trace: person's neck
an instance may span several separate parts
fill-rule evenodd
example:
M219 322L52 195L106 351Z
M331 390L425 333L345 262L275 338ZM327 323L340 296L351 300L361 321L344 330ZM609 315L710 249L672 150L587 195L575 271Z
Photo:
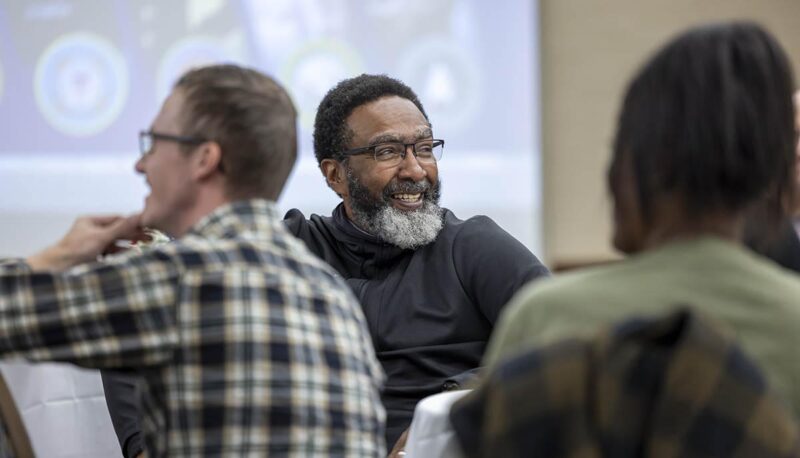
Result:
M644 248L649 249L676 241L702 237L716 237L736 243L742 243L744 224L744 216L721 211L698 216L689 214L676 208L666 211L662 210L653 220L652 228L644 239Z
M169 235L175 238L179 238L186 234L196 224L202 219L220 207L229 203L233 200L223 191L208 189L204 190L199 190L192 206L185 211L177 227L170 231Z

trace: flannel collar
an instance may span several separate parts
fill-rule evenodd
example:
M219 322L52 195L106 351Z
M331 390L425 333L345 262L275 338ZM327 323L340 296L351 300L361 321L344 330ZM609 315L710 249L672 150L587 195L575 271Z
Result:
M220 206L196 223L187 234L209 238L230 238L246 233L257 234L261 238L272 234L277 226L282 224L278 211L274 202L263 199L250 199L233 202Z

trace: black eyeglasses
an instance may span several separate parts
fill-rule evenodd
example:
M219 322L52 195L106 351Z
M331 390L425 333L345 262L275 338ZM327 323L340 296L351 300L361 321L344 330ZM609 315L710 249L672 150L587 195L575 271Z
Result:
M389 166L395 166L400 164L404 160L408 147L412 147L412 151L416 158L421 163L434 163L441 159L445 141L441 139L427 139L412 143L407 144L400 142L387 142L369 146L352 149L342 152L340 156L349 156L370 153L372 153L376 161Z
M139 134L139 141L140 153L144 156L150 153L156 140L160 140L171 141L183 144L196 145L206 142L208 140L197 137L192 137L180 136L149 131L141 131Z

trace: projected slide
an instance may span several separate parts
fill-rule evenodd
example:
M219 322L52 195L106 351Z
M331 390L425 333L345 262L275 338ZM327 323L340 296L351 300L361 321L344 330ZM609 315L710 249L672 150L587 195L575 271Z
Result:
M448 140L441 168L444 204L463 217L478 213L491 215L530 247L538 249L539 165L536 2L484 2L476 0L168 0L0 0L0 171L0 239L23 224L42 224L50 218L70 218L78 213L103 211L126 212L140 209L145 191L143 180L133 172L137 132L147 127L178 76L189 68L210 63L233 62L255 67L274 76L288 88L300 111L301 151L299 164L280 203L282 208L298 207L307 212L328 213L338 200L325 186L313 158L311 131L316 107L324 93L340 80L365 72L390 74L406 82L417 92L432 121L437 136ZM0 255L12 254L17 247L7 247L0 242Z

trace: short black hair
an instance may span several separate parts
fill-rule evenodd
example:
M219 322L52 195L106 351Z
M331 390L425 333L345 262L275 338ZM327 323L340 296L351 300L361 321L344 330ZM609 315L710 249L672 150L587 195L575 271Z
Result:
M628 167L634 177L640 214L645 223L651 223L653 203L657 196L668 194L678 197L688 217L700 217L710 212L740 213L755 203L771 207L771 223L776 223L784 217L793 203L795 185L794 172L796 136L792 98L793 76L789 60L780 45L766 30L753 22L727 22L692 28L671 41L653 56L630 82L621 108L608 178L612 195L617 201L621 167Z
M417 96L409 87L402 82L383 74L375 75L363 74L340 82L328 92L320 103L316 114L313 137L315 153L318 163L327 158L341 159L338 154L345 151L353 133L347 129L346 120L354 109L365 104L387 96L398 96L412 102L420 111L427 121L428 117Z

